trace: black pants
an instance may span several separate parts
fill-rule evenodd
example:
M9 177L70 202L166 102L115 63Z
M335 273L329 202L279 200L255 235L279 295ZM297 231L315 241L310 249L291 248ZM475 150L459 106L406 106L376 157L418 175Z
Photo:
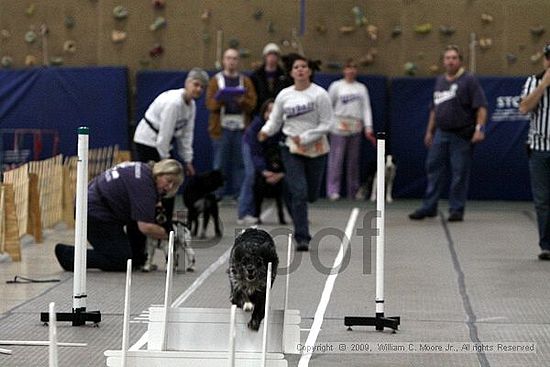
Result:
M125 233L123 225L110 222L103 222L88 218L87 231L87 238L93 249L87 249L87 268L91 268L100 269L106 271L126 271L126 265L127 259L133 259L133 267L137 268L144 264L146 259L145 250L145 238L138 228L135 222L128 225ZM56 254L60 262L65 269L70 270L74 270L74 246L59 244L56 248Z

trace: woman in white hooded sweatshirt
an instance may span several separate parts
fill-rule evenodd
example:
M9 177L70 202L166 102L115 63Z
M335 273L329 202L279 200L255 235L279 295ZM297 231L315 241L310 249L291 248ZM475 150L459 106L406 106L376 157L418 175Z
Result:
M329 96L326 90L312 82L313 70L311 62L303 56L295 55L290 74L295 84L282 90L276 97L271 115L259 133L258 139L262 141L278 132L281 128L285 137L285 143L282 149L282 156L286 174L285 179L287 190L287 204L294 223L294 234L297 244L297 251L308 251L311 238L309 230L307 203L317 201L324 173L329 148L327 134L330 130L333 117L332 106Z

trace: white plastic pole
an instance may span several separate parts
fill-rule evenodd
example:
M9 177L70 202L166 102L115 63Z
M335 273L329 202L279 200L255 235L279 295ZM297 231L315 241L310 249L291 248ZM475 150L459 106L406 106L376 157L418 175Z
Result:
M49 305L49 367L58 367L58 360L57 339L57 328L55 307L55 303L51 302Z
M288 308L288 295L289 291L290 273L291 260L292 242L292 234L288 234L287 255L287 265L286 263L287 269L287 274L285 282L284 309L285 313Z
M229 338L229 367L235 367L235 348L236 330L235 326L236 320L236 310L237 306L232 304L230 313Z
M378 214L377 219L378 236L376 238L376 314L384 314L384 276L385 226L384 227L385 221L385 139L377 139L377 197L376 206Z
M270 298L272 279L272 264L270 261L268 264L266 286L265 310L264 321L263 319L264 325L263 331L262 352L262 367L266 367L266 363L268 342L269 316L270 310Z
M1 348L0 349L0 354L12 355L10 354L12 354L12 350Z
M292 254L292 236L291 232L288 236L287 253L287 262L286 266L287 272L285 282L284 304L283 315L283 324L282 343L283 351L285 348L285 334L287 318L289 288L290 280L291 252Z
M86 127L78 127L78 158L77 167L76 190L75 244L74 270L73 289L73 312L77 310L85 310L86 306L86 259L87 237L87 201L88 171L88 155L89 129Z
M174 232L170 231L169 237L168 250L168 257L166 273L165 295L164 300L164 316L162 324L162 334L161 350L165 351L167 347L168 331L168 317L170 305L172 301L172 286L173 266Z
M129 346L129 330L130 308L131 285L132 273L132 259L128 259L127 262L126 283L125 290L125 298L123 320L122 346L121 350L122 354L121 367L126 367L127 363L127 353Z
M0 340L0 345L23 346L50 346L50 341L35 341L13 340ZM59 347L86 347L88 343L78 343L62 342L58 342L57 345Z

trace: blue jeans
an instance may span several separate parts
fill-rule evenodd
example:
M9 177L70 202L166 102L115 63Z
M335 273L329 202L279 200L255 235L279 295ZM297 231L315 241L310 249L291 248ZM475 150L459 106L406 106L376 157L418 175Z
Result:
M437 211L438 202L442 193L446 181L447 173L451 173L451 180L449 196L449 209L450 213L463 214L467 197L473 150L473 144L468 140L462 138L453 133L442 131L438 128L435 133L432 145L429 150L426 162L427 180L428 182L421 210L433 213Z
M240 191L238 206L238 218L241 219L246 215L255 216L255 205L253 189L255 178L255 169L250 150L250 146L243 141L242 149L244 168L244 179Z
M307 206L307 202L314 203L318 198L324 173L327 156L325 155L318 157L310 158L290 153L286 147L281 150L283 163L285 168L285 185L287 190L287 194L285 198L293 220L294 226L294 237L298 243L304 242L309 243L311 236L309 232L308 211Z
M216 197L221 198L225 193L235 195L239 194L244 175L244 170L241 145L242 146L243 130L230 130L223 128L222 135L220 139L212 142L214 149L214 169L218 169L223 172L225 183L224 187L216 191Z
M544 250L550 250L550 152L538 151L532 151L529 161L529 165L531 180L531 186L533 197L537 218L539 237L539 246Z

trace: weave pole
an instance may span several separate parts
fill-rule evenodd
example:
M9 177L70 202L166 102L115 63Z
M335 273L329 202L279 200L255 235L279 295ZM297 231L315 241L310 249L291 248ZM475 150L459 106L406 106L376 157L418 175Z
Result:
M50 319L49 328L49 367L58 367L58 360L57 337L57 329L55 309L55 303L51 302L49 305L49 315Z
M88 163L89 127L80 127L77 129L78 135L78 155L77 168L76 191L75 239L74 271L73 284L73 306L72 313L57 313L57 321L71 321L73 326L82 326L88 321L98 324L101 320L101 315L99 311L86 312L87 295L86 292L86 271L87 237L87 209L88 193L87 189L88 183ZM41 313L41 322L48 322L49 318L49 313Z
M349 316L344 318L344 323L350 331L352 326L356 325L365 326L375 326L377 331L382 331L386 328L391 328L395 333L400 323L400 317L385 317L384 312L384 306L385 302L384 293L384 273L385 251L385 133L380 131L377 135L377 195L376 200L377 216L376 223L378 231L376 238L376 285L375 308L375 317L351 317Z
M129 333L130 311L131 291L132 269L132 259L128 259L127 262L126 278L125 289L125 298L124 305L123 322L122 345L122 354L121 367L127 367L127 354L129 347Z

